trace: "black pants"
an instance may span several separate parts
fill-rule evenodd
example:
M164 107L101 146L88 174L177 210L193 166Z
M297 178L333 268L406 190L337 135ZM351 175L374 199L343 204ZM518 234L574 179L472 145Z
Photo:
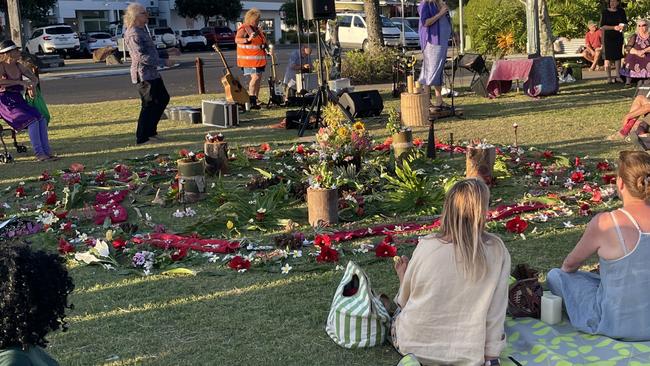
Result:
M161 78L158 78L153 80L143 81L137 84L139 93L141 98L141 109L138 121L136 133L136 143L143 143L149 140L149 137L157 135L157 125L170 99L169 95Z

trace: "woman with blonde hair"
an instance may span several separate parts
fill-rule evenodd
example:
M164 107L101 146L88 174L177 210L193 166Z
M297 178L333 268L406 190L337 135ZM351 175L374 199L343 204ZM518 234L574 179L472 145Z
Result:
M571 323L578 330L592 334L599 334L628 341L650 341L650 314L648 310L650 297L650 219L650 155L640 151L622 151L619 156L618 176L616 182L619 196L623 202L623 208L598 214L589 223L581 239L563 262L561 269L553 269L548 273L547 282L552 292L562 297ZM583 262L594 254L598 255L600 266L600 274L578 271Z
M160 59L155 45L146 27L149 18L146 10L140 3L131 3L126 10L124 21L127 28L124 34L124 41L132 61L130 70L132 83L137 85L138 91L141 98L141 107L136 130L136 144L146 144L163 141L158 135L157 126L168 103L170 98L157 67L170 66L174 63L169 59Z
M395 300L398 307L391 329L393 344L401 354L412 353L422 364L485 365L499 365L499 354L505 346L504 324L508 299L508 281L510 270L510 254L500 238L485 231L490 192L486 184L481 179L468 179L456 183L447 194L444 205L439 233L422 237L410 260L403 255L394 265L401 285Z
M266 62L266 38L264 33L259 26L259 22L261 15L260 11L255 8L251 8L245 15L244 21L237 31L235 41L237 45L237 64L242 70L244 75L250 75L251 78L249 84L248 93L251 99L251 105L255 110L260 108L257 102L262 76L265 70Z

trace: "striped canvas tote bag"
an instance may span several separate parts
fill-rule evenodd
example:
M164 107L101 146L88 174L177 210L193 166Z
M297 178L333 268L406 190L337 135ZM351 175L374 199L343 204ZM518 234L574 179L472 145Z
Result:
M381 344L386 340L390 316L379 299L374 293L371 288L370 282L365 272L355 263L350 261L347 265L344 275L334 295L327 321L326 330L329 336L339 345L346 348L372 347Z

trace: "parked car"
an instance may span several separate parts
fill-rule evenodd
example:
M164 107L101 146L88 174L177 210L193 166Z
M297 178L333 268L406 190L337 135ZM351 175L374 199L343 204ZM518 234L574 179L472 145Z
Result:
M341 13L337 15L339 30L338 32L340 45L345 48L360 48L365 51L368 47L368 36L365 15L361 13ZM382 23L382 33L384 40L384 45L389 46L396 47L400 46L400 30L387 17L379 16ZM329 40L329 32L326 32L326 40Z
M402 19L407 25L415 31L417 32L419 27L419 17L403 17L405 18L397 17L393 17L389 19L395 24L402 23Z
M80 37L80 51L83 55L88 56L92 54L96 50L105 47L110 47L117 48L117 43L110 33L106 32L91 32L87 33L82 33Z
M402 24L401 22L393 22L397 28L398 27L402 32L402 27L404 28L404 32L403 41L400 34L400 41L402 41L402 47L407 48L419 48L419 34L406 24Z
M174 32L171 28L167 27L161 27L157 28L154 28L150 30L152 38L157 49L163 49L171 47L177 47L178 43Z
M68 25L60 24L62 25L53 25L44 27L36 28L27 42L26 47L27 51L32 54L51 54L55 53L66 54L71 56L77 53L80 49L80 42L77 33Z
M193 30L188 29L177 31L177 37L180 50L183 51L189 49L205 49L207 46L207 41L205 37L201 33L199 30Z
M218 26L219 27L205 27L200 30L201 34L206 38L207 44L209 47L216 43L220 48L235 48L235 34L230 28Z

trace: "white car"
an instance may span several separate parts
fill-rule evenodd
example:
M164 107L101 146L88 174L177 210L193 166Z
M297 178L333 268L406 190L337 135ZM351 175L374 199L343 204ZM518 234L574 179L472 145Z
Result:
M81 35L80 40L80 47L81 53L87 56L93 53L95 50L106 47L110 47L117 48L117 42L113 38L110 33L106 32L90 32Z
M364 14L360 13L341 13L337 14L338 26L338 31L339 41L342 47L347 48L353 48L367 50L368 46L368 39L367 26ZM379 16L382 23L382 32L385 46L400 47L400 31L387 17ZM329 31L326 34L326 40L329 40Z
M63 53L71 55L77 53L80 49L80 44L79 37L75 31L69 26L64 24L59 25L55 25L38 28L33 32L26 44L27 51L32 54L42 54Z
M207 39L202 35L200 30L188 29L177 31L177 37L179 45L180 50L183 51L189 49L200 49L202 50L207 48Z
M402 47L407 48L419 48L419 34L410 27L408 25L397 22L393 22L401 31L403 25L404 29L404 33L403 38ZM402 40L400 34L400 42Z
M159 28L154 28L150 30L152 38L157 49L163 49L171 47L176 47L178 42L176 38L175 34L171 28L167 27L163 27Z

